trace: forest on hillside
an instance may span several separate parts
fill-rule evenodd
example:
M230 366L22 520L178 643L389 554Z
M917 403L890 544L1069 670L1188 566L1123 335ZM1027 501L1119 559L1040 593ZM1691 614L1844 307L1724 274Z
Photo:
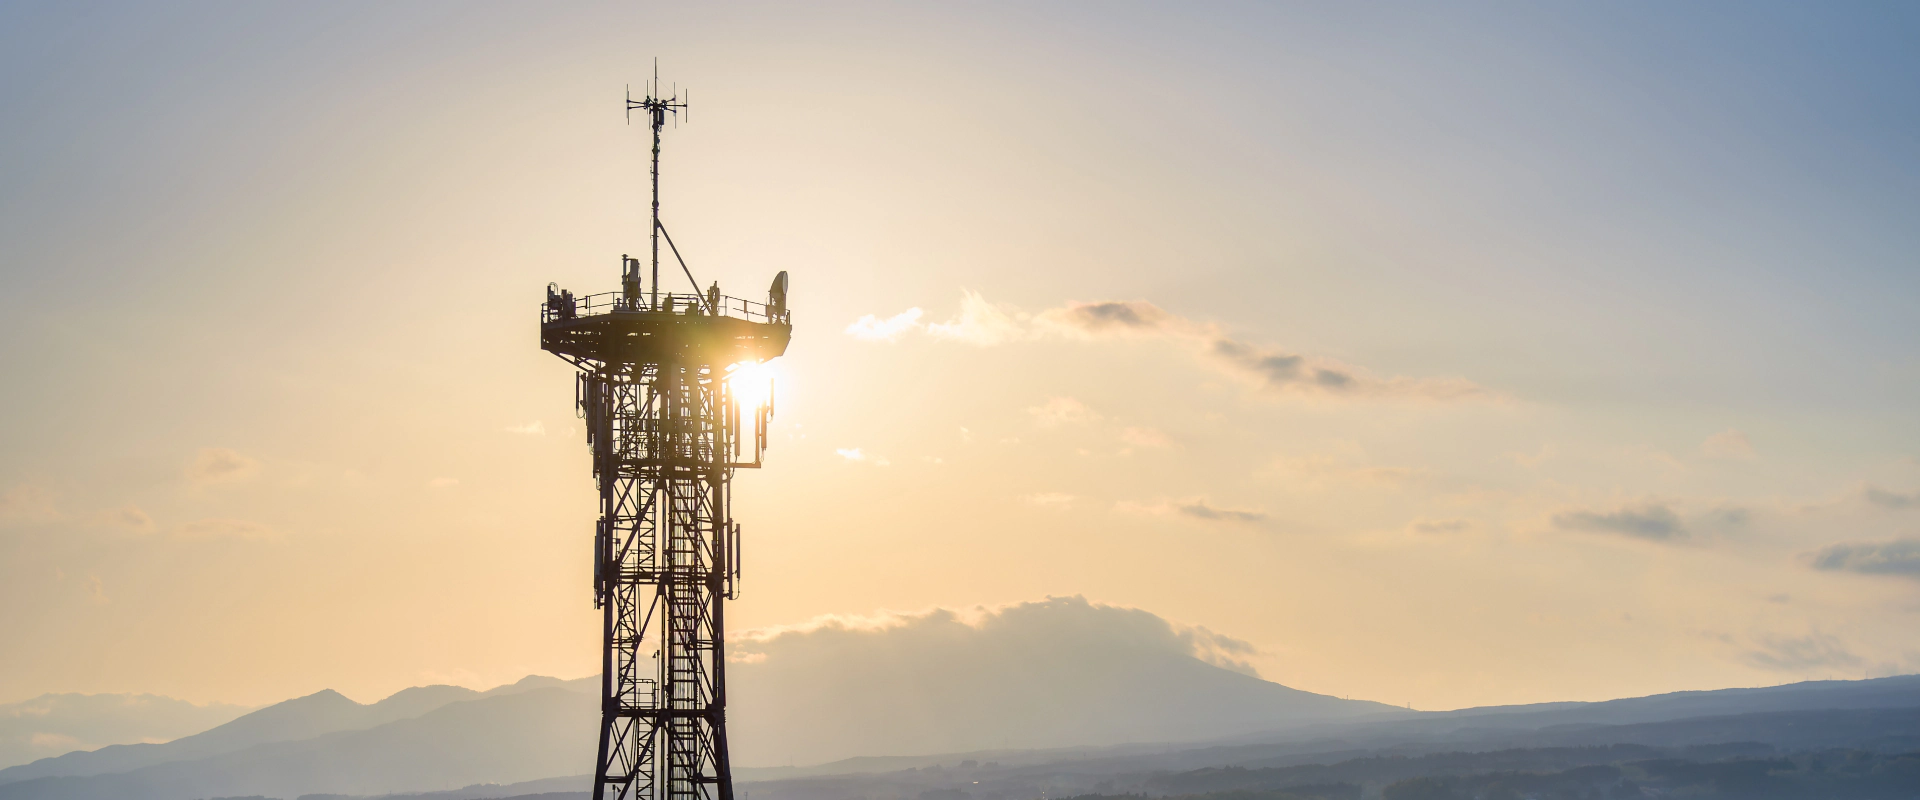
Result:
M1368 757L1336 763L1268 769L1214 768L1164 776L1149 782L1161 788L1209 789L1154 796L1159 800L1407 800L1617 800L1661 797L1739 800L1909 800L1920 797L1920 752L1890 754L1859 750L1838 750L1762 756L1742 755L1714 760L1653 755L1654 747L1616 746L1588 748L1523 749L1485 753L1453 753L1416 757ZM1065 800L1140 800L1149 794L1085 794ZM1767 749L1729 745L1722 749Z

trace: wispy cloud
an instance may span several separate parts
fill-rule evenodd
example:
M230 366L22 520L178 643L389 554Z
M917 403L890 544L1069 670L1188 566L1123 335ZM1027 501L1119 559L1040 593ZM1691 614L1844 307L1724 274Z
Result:
M1148 427L1127 427L1122 430L1120 437L1123 442L1131 446L1147 448L1160 448L1172 446L1172 440L1164 433L1156 429Z
M1263 389L1280 393L1348 398L1371 397L1447 401L1492 396L1483 388L1461 379L1376 378L1358 368L1329 359L1305 355L1230 337L1216 326L1192 321L1143 301L1106 301L1091 303L1073 303L1038 314L1041 324L1080 338L1160 337L1190 342L1212 364Z
M890 466L890 461L883 457L867 453L860 447L836 449L835 453L850 462L870 464L874 466Z
M1031 314L1012 307L991 303L974 291L964 292L959 315L952 320L923 326L930 336L984 346L1041 338L1065 338L1085 341L1119 339L1160 339L1188 343L1204 361L1267 392L1302 396L1437 401L1494 399L1497 395L1469 381L1457 378L1377 377L1360 368L1326 358L1310 356L1231 337L1215 325L1195 322L1143 301L1077 302ZM869 314L849 326L846 332L859 338L890 341L919 326L917 308L885 320Z
M505 432L524 435L544 435L546 432L543 422L539 420L535 420L521 425L514 425L504 428Z
M1187 627L1175 626L1176 633L1182 641L1186 642L1193 656L1209 664L1253 677L1259 677L1259 673L1250 661L1252 657L1260 655L1262 651L1250 642L1219 634L1200 626Z
M30 484L20 484L0 492L0 525L26 525L41 524L59 520L63 517L55 506L52 493L38 486Z
M1558 513L1551 518L1554 526L1566 530L1612 534L1649 541L1664 542L1686 539L1687 532L1679 516L1667 506L1653 502L1609 511L1571 510Z
M958 316L943 322L922 323L924 311L916 306L886 319L872 314L862 316L843 330L847 334L861 340L893 342L914 331L922 331L936 338L983 346L998 345L1032 337L1031 316L1015 308L992 303L976 292L964 291Z
M963 294L960 315L954 319L944 323L932 323L927 326L928 333L936 337L979 345L998 345L1030 337L1031 333L1027 315L1015 309L991 303L975 292L968 291Z
M1174 508L1176 512L1184 516L1201 520L1248 523L1264 521L1269 516L1264 512L1258 511L1216 507L1209 504L1204 500L1194 500L1175 504Z
M1748 525L1754 519L1754 513L1751 509L1737 506L1723 505L1708 513L1705 518L1715 525L1726 528L1736 528Z
M1026 495L1020 499L1027 504L1042 508L1061 510L1071 507L1076 498L1074 495L1056 492L1046 492Z
M1849 542L1832 545L1804 556L1809 566L1817 570L1842 571L1873 575L1893 575L1920 580L1920 539L1903 538L1881 542Z
M1148 336L1165 335L1198 336L1213 332L1210 327L1196 324L1144 301L1104 301L1085 303L1072 302L1062 307L1043 311L1039 316L1043 323L1074 335L1090 338L1121 336Z
M228 539L236 539L260 541L279 538L279 533L264 525L244 520L230 519L202 519L183 524L174 529L170 533L177 538L193 540Z
M1865 499L1872 504L1891 509L1902 509L1920 507L1920 490L1908 492L1901 492L1891 491L1868 485L1864 492Z
M1130 501L1121 501L1115 505L1115 510L1124 513L1140 515L1169 515L1209 522L1236 523L1255 523L1265 521L1269 515L1263 511L1217 507L1204 498L1189 498L1181 500L1171 500L1152 503L1141 503Z
M1520 466L1530 469L1538 468L1558 455L1558 448L1551 442L1542 444L1538 451L1534 453L1508 452L1506 456Z
M151 516L141 509L131 506L101 512L95 516L100 522L111 527L119 528L138 533L151 533L159 529Z
M1409 524L1408 530L1413 533L1427 535L1439 535L1463 532L1471 528L1471 524L1467 519L1451 519L1429 520L1425 519L1415 521Z
M1061 426L1086 424L1101 419L1101 415L1095 412L1082 402L1074 398L1055 396L1038 405L1028 408L1027 411L1039 426L1048 428Z
M1338 488L1358 488L1400 490L1432 478L1426 469L1369 464L1365 450L1355 443L1345 442L1335 446L1331 451L1276 458L1260 471L1260 475L1292 491L1315 492Z
M1739 430L1729 429L1709 437L1702 444L1702 453L1710 457L1725 459L1740 459L1744 460L1756 458L1757 454L1748 436Z
M1813 669L1858 667L1864 662L1835 637L1818 633L1795 637L1766 637L1753 649L1742 655L1748 663L1762 668L1785 672L1802 672Z
M242 482L256 475L261 463L230 448L201 448L187 468L187 478L195 485L207 485L230 484Z
M856 338L868 341L893 341L920 326L919 320L923 314L922 309L915 307L884 319L880 318L875 315L866 315L847 326L843 331Z

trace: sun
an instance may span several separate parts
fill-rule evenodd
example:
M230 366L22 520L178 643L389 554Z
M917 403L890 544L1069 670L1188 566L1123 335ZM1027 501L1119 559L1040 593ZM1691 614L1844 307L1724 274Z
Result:
M773 400L774 368L766 362L740 362L728 367L726 379L729 390L744 413L770 404Z

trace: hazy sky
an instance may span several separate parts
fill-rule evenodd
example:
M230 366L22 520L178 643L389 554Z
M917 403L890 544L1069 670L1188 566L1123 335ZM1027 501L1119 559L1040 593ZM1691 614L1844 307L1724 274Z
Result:
M537 306L548 280L581 292L616 289L619 254L644 252L645 128L622 123L620 93L652 72L692 89L693 113L666 141L664 218L697 274L745 297L790 270L796 321L768 468L736 481L748 574L729 621L742 628L1082 595L1249 642L1259 675L1301 689L1433 709L1920 671L1920 50L1920 10L1898 4L1513 4L612 6L416 4L87 5L0 4L0 702L52 691L135 691L251 705L332 687L364 701L426 681L492 685L532 672L572 677L597 669L598 621L588 590L593 490L568 366L537 348Z

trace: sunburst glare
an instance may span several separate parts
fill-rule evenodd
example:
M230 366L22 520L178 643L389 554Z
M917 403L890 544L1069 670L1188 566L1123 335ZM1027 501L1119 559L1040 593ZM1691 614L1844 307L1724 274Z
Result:
M740 362L729 367L726 379L730 391L743 411L760 408L772 402L777 368L769 362Z

